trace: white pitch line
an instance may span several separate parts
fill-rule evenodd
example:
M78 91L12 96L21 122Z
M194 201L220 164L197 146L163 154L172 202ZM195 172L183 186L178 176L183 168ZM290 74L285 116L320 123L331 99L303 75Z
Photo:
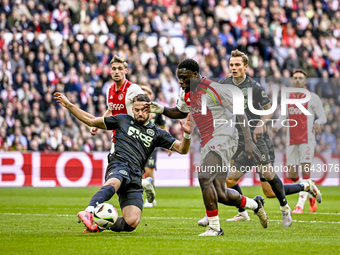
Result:
M331 215L340 216L340 212L313 212L315 213L309 212L305 212L302 214L315 215ZM13 209L22 210L26 210L29 208L25 207L2 207L2 209L13 210ZM72 210L75 208L46 208L49 210ZM162 209L159 208L158 210L164 211L168 211L181 210L183 210L179 208L167 209L166 208ZM229 212L236 211L233 209L226 209L222 208L221 210ZM274 213L278 213L281 214L281 211L276 211L266 210L266 212ZM191 211L200 211L204 212L204 209L191 209ZM149 208L146 208L146 210L149 210Z
M40 214L20 213L0 213L0 214L12 216L21 216L25 215L34 216L49 217L53 216L64 217L76 217L76 215L62 214ZM183 217L142 217L145 219L164 220L197 220L197 218ZM329 222L325 221L307 221L297 220L293 220L293 222L300 223L313 223L332 224L340 224L340 222L334 221ZM281 220L269 220L269 222L281 222Z

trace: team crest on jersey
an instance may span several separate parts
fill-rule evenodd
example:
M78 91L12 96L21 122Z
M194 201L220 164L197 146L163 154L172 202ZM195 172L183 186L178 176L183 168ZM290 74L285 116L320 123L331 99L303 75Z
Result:
M127 176L128 174L126 170L119 170L119 174L120 173Z
M264 92L266 91L262 91L261 93L263 98L264 96L264 98L267 97L269 96Z
M248 91L247 88L243 88L242 91L242 93L245 95L243 96L247 96Z
M118 97L119 100L122 100L124 98L124 94L120 94Z
M147 132L150 136L154 136L155 133L154 132L152 129L147 129Z
M200 106L201 106L202 103L201 98L198 98L196 101L197 105Z

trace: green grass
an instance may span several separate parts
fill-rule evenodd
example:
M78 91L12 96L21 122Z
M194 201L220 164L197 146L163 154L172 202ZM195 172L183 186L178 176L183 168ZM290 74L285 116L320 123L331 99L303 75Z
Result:
M83 234L84 225L77 223L76 213L85 208L91 196L96 192L99 188L0 188L0 254L261 254L340 254L340 212L340 187L322 187L323 203L318 205L317 213L309 213L309 206L307 201L303 215L293 215L294 222L290 228L281 227L281 215L279 211L279 205L276 199L266 199L265 209L271 219L267 229L262 228L255 215L250 214L251 222L226 222L225 219L234 216L236 212L234 208L220 205L220 222L226 236L216 237L198 237L205 229L197 225L197 220L201 218L205 213L199 188L157 188L157 207L144 209L141 222L137 229L131 233L116 233L109 231L98 233ZM257 194L262 194L260 187L246 187L242 189L248 197L253 197ZM298 195L288 196L290 207L294 208ZM118 208L117 195L110 202Z

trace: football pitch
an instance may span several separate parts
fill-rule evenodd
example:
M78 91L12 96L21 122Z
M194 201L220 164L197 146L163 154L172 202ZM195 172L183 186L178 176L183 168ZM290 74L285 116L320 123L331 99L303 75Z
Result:
M277 199L265 199L265 209L269 217L269 224L267 229L262 228L256 216L249 210L251 221L243 222L226 222L225 219L233 217L236 213L236 208L219 205L220 223L226 235L218 237L197 237L206 229L197 225L197 221L205 214L201 193L199 187L181 188L157 188L157 208L144 208L140 224L134 232L128 233L117 233L110 231L99 233L83 234L84 224L78 224L76 214L80 211L85 209L92 195L97 191L99 187L77 188L0 188L0 254L340 254L340 187L320 187L324 199L315 213L310 213L308 200L305 206L303 215L293 215L293 225L287 229L281 226L281 215ZM245 196L253 197L258 194L263 195L261 187L243 187ZM293 210L298 198L298 195L288 196L289 204ZM119 208L116 194L110 201L115 207ZM120 216L122 211L118 210Z

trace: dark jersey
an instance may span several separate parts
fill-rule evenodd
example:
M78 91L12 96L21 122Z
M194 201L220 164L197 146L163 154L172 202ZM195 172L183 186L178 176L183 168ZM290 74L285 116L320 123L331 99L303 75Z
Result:
M248 94L247 92L248 88L252 88L253 95L252 98L252 103L255 109L259 110L263 110L263 107L271 103L268 96L261 85L250 77L246 76L245 80L240 84L236 85L235 84L232 77L228 77L219 81L219 82L223 84L227 84L236 86L241 89L244 95L244 109L246 114L249 121L250 127L251 132L253 132L257 124L262 117L251 112L250 111L248 107ZM236 126L240 135L243 135L243 132L241 126L237 124Z
M148 158L156 147L162 147L171 150L172 147L176 140L167 132L161 129L157 128L154 124L149 121L147 125L139 125L131 115L121 114L104 118L104 123L108 130L116 130L115 143L115 154L117 154L124 159L132 166L139 169L144 169L144 166Z
M152 113L152 118L150 120L152 123L159 127L165 126L166 124L165 119L163 115L159 113Z

